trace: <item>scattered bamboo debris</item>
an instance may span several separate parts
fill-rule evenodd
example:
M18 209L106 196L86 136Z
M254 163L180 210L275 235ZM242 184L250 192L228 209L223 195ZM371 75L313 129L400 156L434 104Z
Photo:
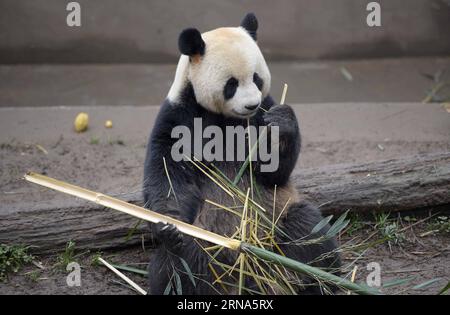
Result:
M94 202L103 206L123 212L141 219L155 223L162 222L169 223L175 225L181 232L192 236L232 250L238 251L243 254L249 254L249 258L255 260L255 264L262 264L273 263L275 270L280 266L299 273L304 274L324 282L330 283L359 294L380 294L375 289L360 285L322 270L272 252L266 249L235 239L225 237L175 219L103 194L92 191L73 185L42 175L34 173L27 173L24 178L28 181L71 195ZM241 196L246 203L256 209L259 209L257 204L247 196ZM258 216L259 220L265 216L260 210ZM247 266L245 259L243 259L243 264ZM253 272L254 275L257 279L258 275ZM261 272L264 272L264 268L261 268ZM285 285L290 286L289 281ZM252 274L251 270L246 272ZM246 274L243 270L242 275Z
M37 144L35 145L37 149L46 155L48 155L48 151L41 145L39 144Z
M343 67L340 68L341 73L347 81L353 81L353 76L347 68Z
M351 279L350 281L353 282L355 282L356 275L357 269L358 271L358 267L359 266L355 265L352 272ZM351 295L351 291L348 291L347 294L350 295Z
M118 270L110 264L100 257L98 257L98 261L99 261L109 269L112 271L138 292L143 295L147 295L147 292L144 290L134 282Z

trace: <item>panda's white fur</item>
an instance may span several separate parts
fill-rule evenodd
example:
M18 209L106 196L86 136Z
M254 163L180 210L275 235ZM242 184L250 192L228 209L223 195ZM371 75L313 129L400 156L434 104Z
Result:
M203 56L196 56L190 60L190 56L182 55L179 60L174 81L167 97L170 102L178 103L181 92L189 81L193 86L197 102L210 111L233 117L243 118L252 116L257 109L251 111L244 107L248 105L259 104L268 95L270 88L271 75L265 60L255 40L241 27L224 27L203 33L202 38L205 43L206 51ZM224 84L231 77L236 78L239 82L235 95L226 101L223 94ZM261 92L253 81L253 73L257 73L263 81Z

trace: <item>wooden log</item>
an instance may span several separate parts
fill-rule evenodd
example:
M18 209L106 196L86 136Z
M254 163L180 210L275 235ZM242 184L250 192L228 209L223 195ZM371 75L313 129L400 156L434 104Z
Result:
M419 155L400 159L394 159L356 165L334 165L318 168L306 169L293 177L297 189L321 209L324 214L337 214L348 210L358 213L364 213L376 211L384 211L393 212L397 211L418 210L429 208L450 208L450 152L443 153Z
M372 211L399 211L432 208L450 208L450 152L435 154L427 154L398 159L354 165L335 165L301 170L291 177L300 192L309 200L318 205L325 214L332 213L337 214L347 210L360 213ZM31 245L34 252L47 253L61 250L69 240L76 241L76 248L95 250L125 247L138 244L150 238L145 222L139 225L130 239L126 237L138 221L134 218L94 204L77 205L71 197L67 197L68 203L59 207L45 207L45 201L36 199L34 207L26 207L22 210L0 212L0 243ZM139 192L121 198L127 201L142 205L142 198Z

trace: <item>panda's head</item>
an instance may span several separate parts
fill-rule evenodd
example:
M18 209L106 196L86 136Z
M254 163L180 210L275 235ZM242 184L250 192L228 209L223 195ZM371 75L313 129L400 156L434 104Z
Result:
M246 118L255 114L264 98L268 95L270 88L270 73L264 58L256 42L256 34L258 23L254 14L247 14L239 27L230 27L220 28L201 34L198 30L193 28L186 29L179 35L179 48L182 55L178 65L176 77L168 96L169 100L176 102L180 96L181 91L188 83L192 84L197 102L206 109L229 117Z

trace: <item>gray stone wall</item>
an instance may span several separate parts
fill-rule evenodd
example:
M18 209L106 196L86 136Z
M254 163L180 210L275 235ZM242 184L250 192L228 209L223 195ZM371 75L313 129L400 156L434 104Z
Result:
M0 63L38 63L167 62L174 62L178 54L176 43L179 32L185 27L194 26L204 31L221 26L237 25L246 12L256 12L260 22L259 40L267 58L272 60L301 59L346 58L440 55L450 55L450 0L378 0L382 8L382 27L369 28L366 24L366 4L371 1L361 0L227 0L80 0L82 17L82 27L67 27L66 22L68 0L0 0Z

